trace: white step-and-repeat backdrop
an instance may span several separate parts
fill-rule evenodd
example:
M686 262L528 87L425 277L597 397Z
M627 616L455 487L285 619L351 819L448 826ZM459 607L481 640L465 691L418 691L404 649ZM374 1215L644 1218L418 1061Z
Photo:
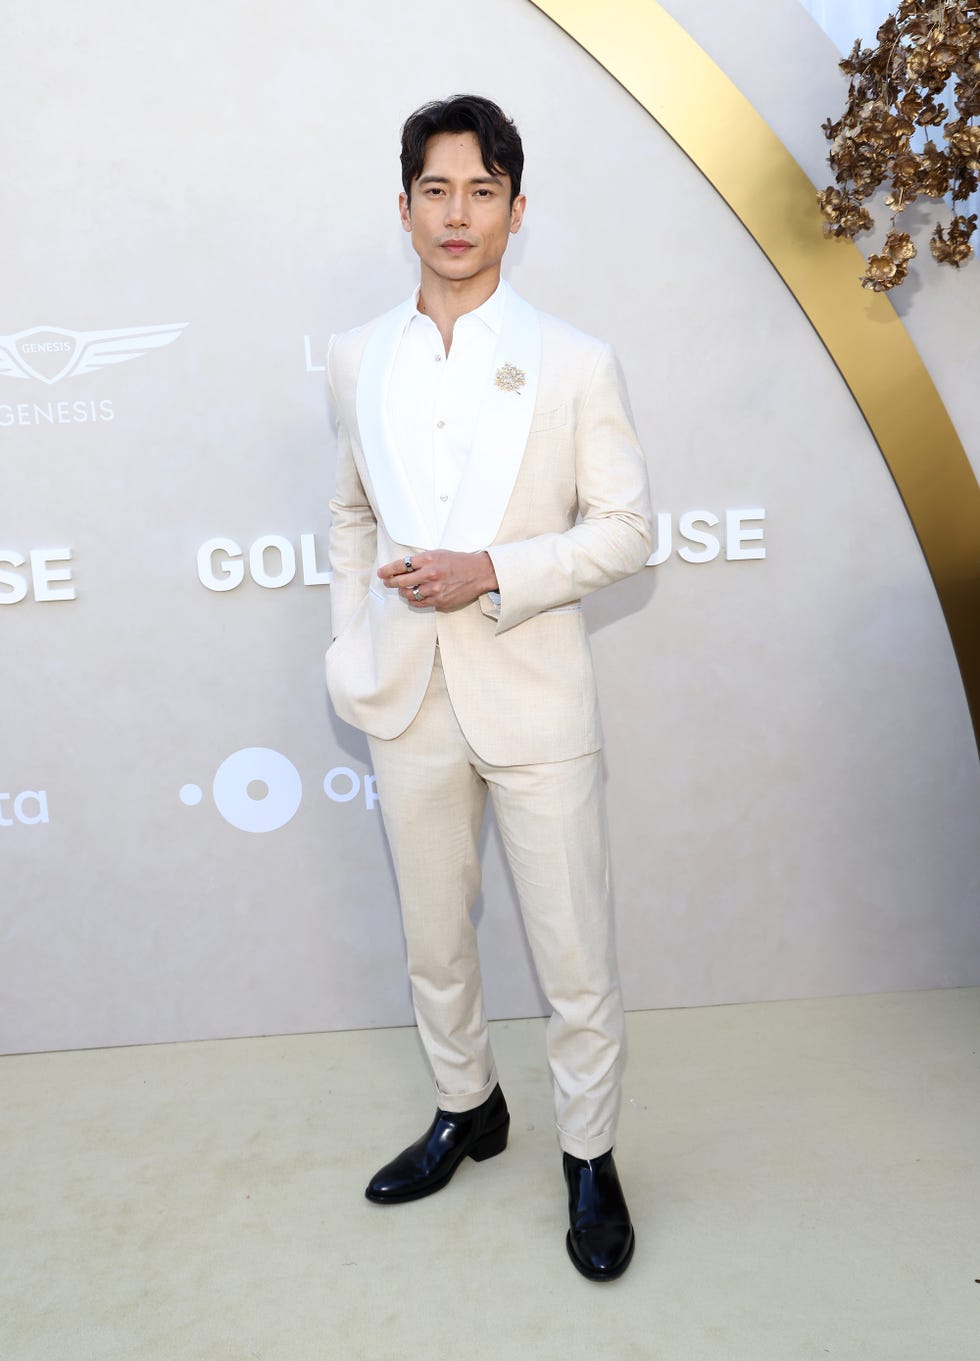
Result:
M365 741L327 711L321 661L329 631L328 514L334 454L321 359L329 336L388 308L414 286L413 256L396 218L398 127L418 103L464 89L490 94L516 117L526 141L528 215L508 255L508 277L532 302L614 342L627 372L660 514L656 561L642 575L587 602L604 703L619 939L628 1005L634 1009L980 983L980 776L966 702L938 600L897 490L844 384L785 286L715 192L642 108L528 0L406 6L302 0L278 8L156 0L132 5L15 2L1 56L5 108L0 387L0 660L0 1048L11 1051L399 1024L411 1019L394 888ZM667 4L741 87L819 184L826 182L820 122L844 100L834 48L795 0L736 6ZM976 368L977 266L955 279L924 268L899 305L974 458L980 433L969 401ZM492 823L479 916L489 1010L497 1017L543 1010Z

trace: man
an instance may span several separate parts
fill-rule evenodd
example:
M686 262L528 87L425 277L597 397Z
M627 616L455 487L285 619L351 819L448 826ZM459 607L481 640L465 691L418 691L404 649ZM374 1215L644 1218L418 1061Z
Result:
M331 341L327 367L340 438L331 535L333 642L327 653L327 683L338 715L367 732L384 821L397 875L416 1018L436 1082L438 1109L429 1131L376 1174L365 1192L373 1202L398 1204L445 1187L463 1159L485 1160L505 1150L509 1118L490 1050L471 912L481 886L477 846L488 789L514 879L538 975L552 1010L547 1043L570 1211L567 1251L578 1270L595 1281L620 1276L633 1256L634 1234L612 1156L619 1101L623 1016L612 934L598 712L581 596L642 568L651 550L649 493L620 370L609 347L532 308L500 279L501 259L524 214L522 145L515 125L489 99L463 96L421 107L402 129L400 217L421 262L420 288L409 301L376 321Z

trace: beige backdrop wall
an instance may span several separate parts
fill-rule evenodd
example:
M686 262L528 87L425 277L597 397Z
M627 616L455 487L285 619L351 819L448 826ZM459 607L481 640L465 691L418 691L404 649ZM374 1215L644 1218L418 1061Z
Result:
M395 895L363 739L328 714L321 674L330 616L326 549L333 454L320 359L329 335L373 316L411 291L413 261L396 219L398 126L415 104L463 87L491 94L518 117L528 152L526 227L509 251L509 278L531 301L615 342L630 382L660 512L660 564L588 604L605 711L619 941L630 1008L980 983L980 777L963 691L935 593L895 487L844 385L781 281L711 188L643 110L527 0L457 4L452 25L435 0L404 6L305 0L274 8L172 1L16 4L0 60L6 107L0 216L7 280L0 317L0 646L6 686L0 716L1 1044L9 1051L392 1024L410 1021ZM667 5L754 102L815 180L826 181L819 124L843 99L834 48L794 0L686 4ZM975 461L980 441L975 404L977 269L943 277L927 265L899 303ZM492 825L480 916L489 1009L497 1017L542 1011Z

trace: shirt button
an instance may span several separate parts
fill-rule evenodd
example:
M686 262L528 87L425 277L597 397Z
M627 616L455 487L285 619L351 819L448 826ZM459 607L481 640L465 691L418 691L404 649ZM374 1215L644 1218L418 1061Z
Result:
M444 494L439 496L440 502L447 502L449 498L448 499L448 494Z
M442 356L438 354L434 355L435 362L442 362Z
M438 420L436 423L436 428L440 429L444 428L445 424L445 420Z

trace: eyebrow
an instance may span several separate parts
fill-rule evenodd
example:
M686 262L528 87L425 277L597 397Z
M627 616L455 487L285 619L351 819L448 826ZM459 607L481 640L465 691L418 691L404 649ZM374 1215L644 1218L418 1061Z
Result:
M420 185L432 183L446 184L450 182L449 177L435 174L429 174L418 177L416 183ZM479 177L474 177L468 180L467 184L493 184L503 188L503 182L500 177L491 175Z

